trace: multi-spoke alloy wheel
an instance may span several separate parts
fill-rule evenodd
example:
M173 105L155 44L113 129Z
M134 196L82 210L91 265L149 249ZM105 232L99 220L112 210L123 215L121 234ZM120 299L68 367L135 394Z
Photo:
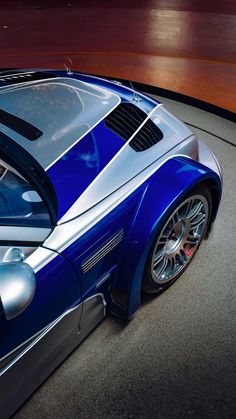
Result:
M199 192L191 195L182 202L173 212L164 225L153 246L148 262L148 272L146 271L146 276L149 276L144 281L144 288L148 291L153 291L164 288L176 279L186 267L196 251L205 233L210 211L210 195L208 189L204 188L203 193Z

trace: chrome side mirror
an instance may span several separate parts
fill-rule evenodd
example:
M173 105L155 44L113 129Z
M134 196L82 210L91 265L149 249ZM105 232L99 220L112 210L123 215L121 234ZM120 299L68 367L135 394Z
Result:
M36 284L35 275L33 269L23 261L24 255L21 249L12 248L8 250L0 264L0 297L6 318L9 320L16 317L26 309L31 302L35 294Z

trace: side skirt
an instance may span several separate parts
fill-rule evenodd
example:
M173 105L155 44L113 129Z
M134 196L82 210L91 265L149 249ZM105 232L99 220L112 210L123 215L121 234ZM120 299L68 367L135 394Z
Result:
M0 371L0 405L1 419L7 418L14 413L53 371L72 351L104 318L106 314L106 305L103 294L97 294L89 298L79 305L67 311L54 322L50 325L26 348L19 355Z

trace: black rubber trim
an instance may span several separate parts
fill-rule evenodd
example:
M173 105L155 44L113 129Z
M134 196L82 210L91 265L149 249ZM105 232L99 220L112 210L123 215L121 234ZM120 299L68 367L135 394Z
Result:
M4 310L2 303L1 296L0 297L0 322L6 321L6 318ZM0 363L0 369L1 367L1 361Z
M55 226L57 221L58 205L55 191L50 179L46 173L37 161L24 149L12 139L4 133L0 132L0 157L7 163L21 173L28 182L33 184L35 188L39 194L42 198L47 208L50 215L51 221L51 226L49 227Z
M44 240L40 241L31 241L13 240L0 240L0 246L19 246L19 245L23 247L40 247Z

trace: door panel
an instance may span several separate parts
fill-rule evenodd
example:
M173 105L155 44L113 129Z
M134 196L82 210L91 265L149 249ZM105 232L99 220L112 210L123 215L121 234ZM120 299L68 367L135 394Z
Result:
M56 252L42 247L44 242L55 226L57 207L55 192L46 174L36 161L25 151L6 136L0 133L0 262L4 261L2 268L2 291L4 298L0 304L0 370L21 351L26 349L39 334L43 332L45 328L72 307L80 304L81 296L79 281L73 269L68 261ZM36 282L36 292L27 298L22 289L24 282L24 273L21 278L17 277L17 273L27 272L27 267L23 268L23 262L27 263L32 267L35 274L35 282L33 273L28 269L32 274L33 286ZM7 249L11 247L23 250L24 256L21 261L17 260L3 261ZM13 305L18 303L20 308L16 312L16 317L6 320L3 305L10 301ZM16 274L13 279L13 270ZM21 294L21 299L17 297ZM5 264L9 263L8 268Z
M0 306L0 354L1 366L3 362L3 358L7 357L12 351L19 352L19 347L32 338L71 307L80 303L81 299L81 294L78 280L70 264L65 258L50 250L41 247L24 260L31 265L35 272L36 276L36 291L33 299L30 305L17 317L7 321Z
M122 257L122 252L125 247L125 243L128 238L129 230L135 217L136 212L143 194L142 190L133 194L120 204L104 218L95 225L86 233L75 241L72 245L67 248L61 253L73 263L80 280L83 299L98 291L97 285L104 274L110 272L116 273L118 271L114 267L119 264ZM112 280L112 274L110 279Z

